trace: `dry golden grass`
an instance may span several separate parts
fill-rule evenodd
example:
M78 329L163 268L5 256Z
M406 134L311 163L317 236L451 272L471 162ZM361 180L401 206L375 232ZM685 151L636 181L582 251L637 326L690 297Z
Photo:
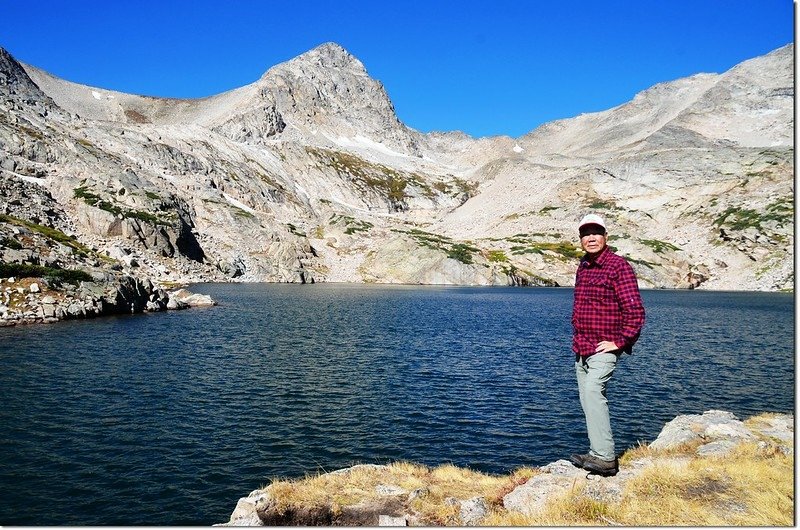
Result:
M682 464L657 463L629 482L624 500L613 511L612 518L624 524L649 525L734 526L778 526L793 525L794 491L793 457L774 451L763 452L754 444L743 444L727 457L694 459Z
M447 503L448 498L464 500L479 496L485 499L490 510L480 526L790 526L794 525L794 456L785 454L772 444L760 447L755 443L740 444L733 452L721 457L696 457L697 443L665 451L654 451L643 445L629 450L619 460L623 468L646 458L651 462L624 484L622 495L617 502L599 500L583 493L587 483L579 481L566 494L553 497L538 513L527 515L507 511L503 506L503 497L541 471L531 468L521 468L506 476L489 475L445 464L434 469L406 462L393 463L384 468L361 466L349 472L310 476L302 480L274 480L269 488L280 510L290 507L331 507L335 513L345 506L379 500L378 486L395 486L409 493L419 489L422 493L405 505L418 516L418 521L429 526L461 526L458 503ZM762 415L748 420L750 426L767 420L768 416Z
M485 522L485 526L577 526L581 525L666 526L794 526L794 484L793 457L772 449L762 450L755 443L740 445L733 453L724 457L677 459L681 455L673 450L656 453L641 447L632 450L632 455L626 455L629 461L649 456L654 459L654 465L646 468L625 485L623 498L619 504L603 503L582 495L583 487L577 487L567 495L550 501L538 514L530 516L500 512L493 513Z
M491 505L501 505L503 496L538 472L531 468L520 468L510 475L502 476L491 475L447 464L432 469L421 465L404 462L395 462L384 468L376 468L368 466L357 467L345 473L331 473L307 477L301 480L273 480L270 486L271 495L276 502L276 510L283 511L292 506L316 507L331 506L335 509L359 503L378 500L382 495L377 491L378 486L394 486L409 492L421 489L421 493L409 503L409 507L419 514L421 519L432 525L459 525L459 508L457 504L447 504L447 498L464 499L483 497Z

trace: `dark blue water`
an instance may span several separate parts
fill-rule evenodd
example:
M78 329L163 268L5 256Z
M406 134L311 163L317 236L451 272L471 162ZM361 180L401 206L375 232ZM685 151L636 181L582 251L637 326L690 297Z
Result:
M585 427L578 402L570 343L571 289L461 288L334 285L198 285L193 290L213 295L220 307L0 330L0 525L204 525L226 521L238 498L278 477L292 477L356 464L409 460L432 466L448 462L488 472L504 473L524 465L541 465L585 449ZM721 408L743 417L764 411L794 411L794 301L792 295L685 291L644 291L648 321L634 356L625 356L608 390L619 451L656 437L665 422L677 415Z

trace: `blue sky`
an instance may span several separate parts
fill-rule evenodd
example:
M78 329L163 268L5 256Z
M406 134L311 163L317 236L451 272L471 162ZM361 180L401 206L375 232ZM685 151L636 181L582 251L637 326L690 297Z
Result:
M702 72L721 73L741 62L794 41L794 8L792 0L599 0L389 1L155 0L43 0L34 2L0 1L0 45L20 60L74 82L125 92L166 97L203 97L254 82L268 69L328 41L337 42L362 61L370 75L383 83L402 122L422 132L460 130L476 137L503 134L519 137L545 122L610 108L630 100L636 93L655 84Z

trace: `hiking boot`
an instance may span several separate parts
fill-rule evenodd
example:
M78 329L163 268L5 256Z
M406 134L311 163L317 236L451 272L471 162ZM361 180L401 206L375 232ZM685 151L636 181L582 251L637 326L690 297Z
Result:
M618 473L618 460L616 459L612 461L605 461L588 454L583 461L582 468L592 473L607 477L613 476Z
M575 466L579 468L583 468L585 460L591 455L587 454L573 454L575 455L570 455L569 459L571 463Z

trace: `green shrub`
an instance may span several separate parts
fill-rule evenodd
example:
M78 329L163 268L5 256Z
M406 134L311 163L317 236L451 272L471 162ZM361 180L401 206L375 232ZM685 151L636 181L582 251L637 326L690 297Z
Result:
M566 258L581 258L583 255L583 251L576 248L574 244L565 241L557 242L539 242L527 241L525 245L518 245L511 247L512 254L522 254L531 253L542 254L546 250L556 253Z
M448 257L462 262L466 264L470 264L473 263L472 257L472 253L477 251L478 249L462 243L454 243L447 252Z
M11 277L27 277L42 278L59 283L64 282L76 285L82 281L90 282L94 280L91 275L82 270L57 268L28 264L4 263L0 262L0 277L6 278Z
M766 207L763 213L749 208L729 207L720 215L712 223L718 226L727 226L734 230L743 230L749 228L754 228L760 230L763 223L770 221L774 221L781 225L793 222L794 214L793 198L790 196L778 199Z
M23 247L23 245L15 239L11 238L4 237L0 242L0 246L16 250L21 250Z
M455 243L448 237L423 231L415 228L408 230L392 229L392 231L409 235L421 246L426 247L445 252L447 256L467 264L473 263L472 254L481 250L466 243Z
M652 240L648 239L646 240L640 239L639 241L643 244L649 247L656 253L661 253L665 250L680 251L681 249L673 244L666 242L658 240Z
M487 257L488 261L493 262L507 262L508 259L504 251L500 250L492 250L487 252Z

